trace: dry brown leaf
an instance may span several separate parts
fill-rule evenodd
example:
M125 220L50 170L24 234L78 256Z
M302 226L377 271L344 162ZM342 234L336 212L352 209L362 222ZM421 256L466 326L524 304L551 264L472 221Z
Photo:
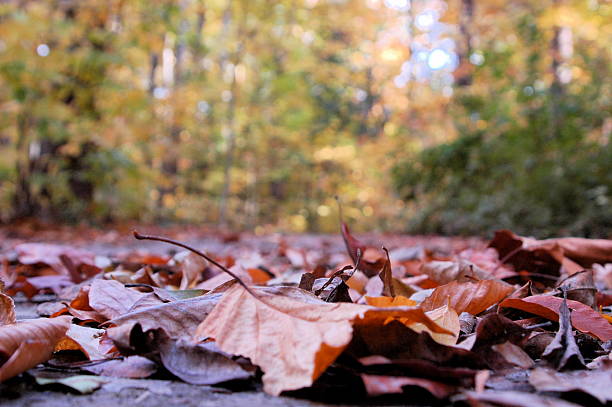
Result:
M196 331L196 340L213 338L222 351L232 354L247 357L264 371L263 382L265 392L276 395L286 390L292 390L310 386L339 355L352 339L353 324L384 324L388 318L411 318L424 323L434 331L443 331L418 308L407 307L379 309L368 306L348 303L326 303L308 292L292 287L259 288L257 292L258 300L241 286L235 285L225 293L221 300Z
M383 284L382 295L388 297L392 297L396 296L393 283L393 276L391 268L391 262L389 258L389 254L386 248L382 247L386 254L386 259L380 272L378 275Z
M578 368L585 368L585 362L583 357L577 344L574 336L570 319L570 311L568 307L567 300L564 298L559 308L559 329L552 342L547 346L542 355L542 358L554 364L557 369L561 370L567 367Z
M88 295L89 305L96 311L108 319L112 319L122 315L130 311L133 306L146 295L133 289L127 288L122 284L113 280L105 280L97 279L92 282Z
M43 263L49 265L60 274L70 275L71 273L66 264L66 258L71 265L78 268L81 264L98 269L95 265L95 256L92 252L67 246L42 243L24 243L16 246L15 250L17 253L19 261L23 264L32 264ZM61 260L64 256L64 261Z
M436 342L446 345L455 345L459 334L460 328L459 318L456 312L451 308L445 305L435 310L429 311L425 313L429 318L442 328L450 333L438 333L434 332L421 323L416 323L412 320L399 318L398 320L417 332L421 332L425 331L429 333ZM367 305L379 307L416 306L416 302L402 296L394 297L365 297Z
M106 358L106 352L100 348L100 336L103 334L104 330L85 327L73 324L71 324L64 338L59 341L55 347L55 351L70 350L79 350L90 360L98 360Z
M200 256L190 252L183 258L181 265L181 269L182 273L180 287L181 290L192 288L200 281L202 273L208 265L208 262Z
M526 369L533 368L534 362L529 356L526 352L516 345L508 341L501 344L493 345L491 348L510 364Z
M388 394L403 394L403 387L412 386L416 386L425 389L434 396L439 399L444 399L456 391L456 387L445 383L427 379L412 377L387 376L363 374L361 376L367 392L369 396L378 396Z
M502 300L504 298L514 290L512 286L506 283L495 280L483 280L476 283L467 282L462 284L455 281L436 288L430 296L425 299L421 305L424 310L429 311L440 307L447 304L459 314L465 312L476 315Z
M163 329L168 336L172 338L179 338L185 336L190 337L194 334L197 327L207 316L221 298L222 294L217 293L213 294L208 294L183 300L160 304L152 307L140 309L120 316L108 322L116 327L109 328L109 333L113 332L115 336L121 331L123 336L128 335L122 341L129 341L129 334L133 326L138 323L142 328L143 332L159 328Z
M160 341L160 355L161 361L165 368L173 374L188 383L200 385L213 385L232 380L246 379L252 376L252 374L241 368L239 364L232 360L230 356L218 350L215 343L211 342L202 344L194 343L191 339L181 338L177 340L172 340L166 337Z
M465 393L472 406L489 406L493 405L497 406L520 407L580 407L580 405L565 401L558 398L550 397L536 394L517 391L498 391L489 390L481 392L467 392Z
M427 331L435 341L441 344L451 346L456 344L459 336L460 328L460 324L459 317L456 311L447 305L446 305L431 311L427 311L425 314L438 325L451 333L439 333L433 332L421 323L413 323L408 325L409 327L417 332Z
M16 322L15 307L12 298L7 295L0 293L0 326L8 324L13 324Z
M114 359L87 366L82 369L101 376L106 376L122 378L128 378L135 379L146 378L157 372L157 365L149 359L137 355L133 355L120 360Z
M71 318L66 316L50 319L38 319L0 326L0 361L4 361L0 366L0 382L17 375L49 359L51 356L56 344L65 334L70 325Z
M420 272L428 276L439 284L446 284L454 281L465 282L477 280L492 279L493 276L474 264L466 260L461 259L458 261L430 261L421 265Z
M532 371L529 378L529 382L539 391L565 392L580 391L589 394L597 399L603 405L612 400L612 371L609 367L593 371L575 371L562 373L549 369L539 367Z

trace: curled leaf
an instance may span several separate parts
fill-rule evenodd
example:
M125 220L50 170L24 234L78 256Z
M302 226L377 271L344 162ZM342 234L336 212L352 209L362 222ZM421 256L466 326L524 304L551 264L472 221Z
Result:
M0 358L3 362L0 366L0 382L17 375L49 359L57 343L65 334L70 324L71 317L64 317L48 319L44 318L0 326Z
M12 298L0 292L0 326L8 324L13 324L16 322L15 307Z
M591 335L605 342L612 339L612 327L609 322L598 313L586 305L580 302L571 300L567 300L568 307L572 310L571 315L571 323L573 327L580 331ZM512 308L535 314L553 321L559 321L559 311L563 300L562 298L546 295L536 295L520 299L512 298L506 299L500 303L500 308Z

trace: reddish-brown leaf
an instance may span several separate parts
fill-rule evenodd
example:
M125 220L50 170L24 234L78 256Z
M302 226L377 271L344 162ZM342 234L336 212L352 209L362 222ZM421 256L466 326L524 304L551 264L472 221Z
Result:
M355 265L359 257L361 257L358 268L364 271L365 274L371 277L377 274L381 270L386 260L382 257L378 257L374 259L369 259L366 253L367 246L351 235L348 225L342 221L341 228L342 236L346 246L349 255ZM362 256L357 256L359 251Z
M17 375L49 359L51 356L56 344L64 335L70 325L71 318L66 316L49 319L44 318L0 326L0 382Z
M82 265L86 265L98 269L95 265L95 256L92 252L67 246L41 243L24 243L16 246L15 250L17 253L19 261L23 264L34 264L41 263L49 265L59 273L67 275L71 275L71 271L66 264L66 260L62 261L62 257L68 260L73 267L77 268Z
M430 296L425 299L421 305L424 310L429 311L448 304L459 314L463 312L467 312L473 315L478 314L503 299L513 291L513 287L506 283L495 280L482 280L476 283L467 282L463 283L453 282L437 287Z
M8 324L12 324L16 322L15 308L12 298L0 292L0 326Z
M612 325L598 313L586 305L577 301L567 300L568 307L572 310L571 315L571 321L573 326L580 331L594 336L603 341L607 341L612 339ZM500 303L500 307L515 308L555 321L559 321L559 310L563 301L563 298L545 295L538 295L520 299L512 298L508 298Z
M403 393L403 388L409 386L416 386L425 389L434 396L439 399L444 399L456 391L456 387L451 385L436 381L427 379L411 377L385 376L378 375L362 374L361 377L364 383L367 392L369 396L378 396L388 394L399 394Z

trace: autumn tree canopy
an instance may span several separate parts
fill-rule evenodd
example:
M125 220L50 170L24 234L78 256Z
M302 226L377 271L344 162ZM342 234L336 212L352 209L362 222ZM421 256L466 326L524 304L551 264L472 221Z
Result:
M610 3L594 0L549 0L536 2L459 0L297 0L63 1L4 1L0 6L0 204L2 221L31 216L57 220L116 221L131 219L149 222L163 220L218 224L247 229L273 226L292 231L329 231L337 228L336 194L344 200L346 219L360 218L356 228L451 233L469 233L509 226L522 233L604 235L612 224L610 197L612 191L610 137Z

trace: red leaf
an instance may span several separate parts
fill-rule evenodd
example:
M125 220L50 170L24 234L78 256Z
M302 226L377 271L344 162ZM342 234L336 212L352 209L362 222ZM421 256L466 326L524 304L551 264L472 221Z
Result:
M573 326L580 331L592 335L605 342L612 339L612 327L609 322L598 313L586 305L577 301L567 300L568 307L572 310L571 315L571 321ZM537 295L521 299L509 298L501 302L500 307L515 308L555 321L559 321L559 309L564 299L558 297L543 295Z

